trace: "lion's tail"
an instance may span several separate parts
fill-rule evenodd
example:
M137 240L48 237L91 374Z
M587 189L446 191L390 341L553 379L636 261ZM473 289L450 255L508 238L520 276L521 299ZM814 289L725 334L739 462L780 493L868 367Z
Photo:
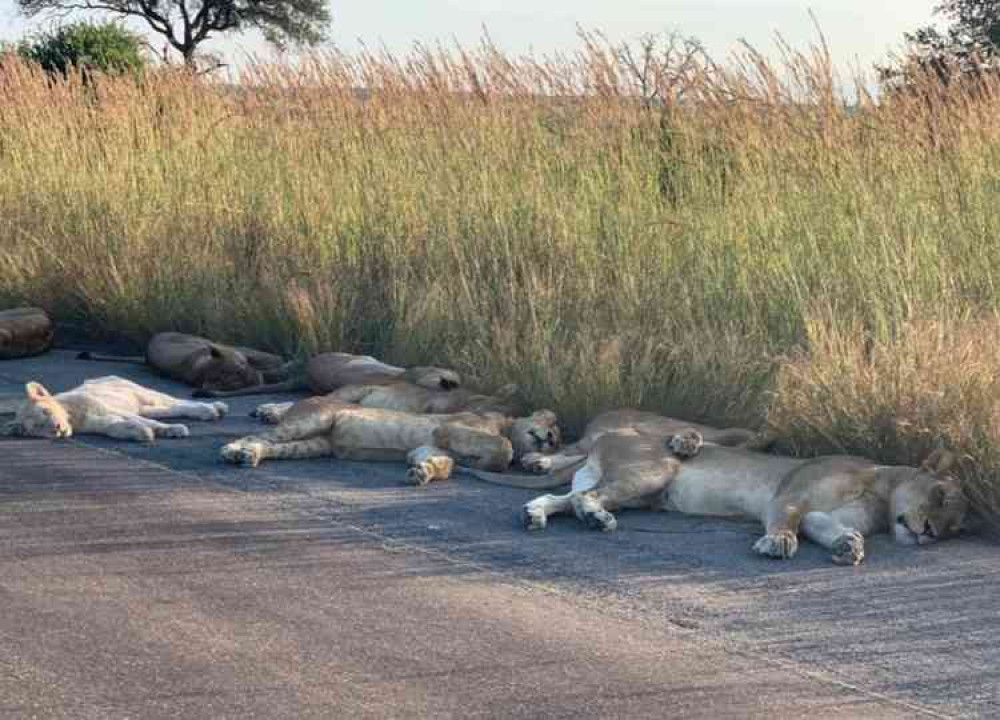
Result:
M520 473L499 473L475 469L462 466L462 470L478 479L491 484L509 487L539 491L557 489L568 485L572 479L557 474L535 475Z
M119 356L103 355L84 350L76 355L76 359L81 360L108 362L114 362L134 364L145 365L146 361L144 357L138 356Z

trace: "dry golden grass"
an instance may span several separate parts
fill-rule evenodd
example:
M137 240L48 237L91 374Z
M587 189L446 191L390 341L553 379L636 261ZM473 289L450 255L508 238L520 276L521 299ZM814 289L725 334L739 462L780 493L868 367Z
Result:
M59 314L142 338L169 327L301 354L332 348L374 352L392 361L450 364L486 387L516 381L533 404L553 406L575 428L601 408L631 404L710 422L770 424L796 452L852 449L885 461L914 463L941 441L963 452L968 486L984 508L998 508L997 352L1000 120L997 83L945 90L929 82L877 104L864 93L848 108L824 47L800 54L787 47L776 65L752 51L721 67L678 42L666 54L626 54L595 36L586 36L580 54L544 60L507 58L493 48L418 51L409 57L325 55L291 66L257 65L246 72L238 89L164 69L141 80L49 81L32 69L9 61L0 72L0 303L38 303Z

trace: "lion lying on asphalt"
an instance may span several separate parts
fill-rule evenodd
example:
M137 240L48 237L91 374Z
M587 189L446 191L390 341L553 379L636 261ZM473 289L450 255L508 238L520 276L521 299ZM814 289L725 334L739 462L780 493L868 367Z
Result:
M417 414L345 404L324 396L301 400L285 413L278 425L270 431L240 439L222 447L221 459L234 464L255 466L265 459L297 459L329 456L352 460L391 461L406 460L410 466L407 478L415 484L447 479L456 463L483 470L504 471L515 460L530 452L550 452L560 445L560 432L553 412L545 410L520 418L494 413Z
M591 527L608 531L616 529L615 511L630 508L675 510L689 514L758 518L765 527L765 533L752 548L766 557L791 558L797 551L799 533L831 550L834 563L854 566L864 559L864 536L891 531L899 544L922 545L955 535L962 527L969 505L957 481L946 474L955 460L949 451L936 451L920 468L879 465L860 457L840 456L800 459L765 454L746 449L707 444L698 451L698 432L688 431L665 439L662 435L645 434L633 428L603 432L594 439L582 466L576 471L569 494L540 496L525 505L521 514L527 529L544 529L549 515L572 512Z
M18 308L0 312L0 359L12 359L26 357L43 353L51 347L53 339L53 327L50 317L40 308Z
M0 427L0 435L48 438L67 438L75 434L98 434L118 439L151 442L157 437L180 438L189 436L188 428L181 424L165 424L159 420L186 418L209 421L221 419L229 409L223 402L205 403L181 400L141 386L123 378L110 376L87 381L79 387L53 396L38 382L29 382L26 386L26 399L17 411L14 420Z
M147 346L145 358L104 356L86 352L80 353L77 359L147 364L162 375L211 394L258 386L287 379L290 365L279 356L250 348L225 345L197 336L173 332L164 332L153 335Z
M407 384L434 391L456 389L461 383L459 375L451 370L428 366L419 366L404 368L386 364L373 357L339 352L330 352L317 355L308 360L300 371L283 381L224 392L218 391L204 391L198 396L227 397L240 395L265 394L308 390L317 395L323 395L347 386L383 386Z

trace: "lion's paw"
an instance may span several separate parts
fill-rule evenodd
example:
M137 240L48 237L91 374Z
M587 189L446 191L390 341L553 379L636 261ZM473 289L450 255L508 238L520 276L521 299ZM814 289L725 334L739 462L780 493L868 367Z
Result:
M261 459L259 449L253 446L248 446L237 443L231 443L226 445L221 449L220 454L222 460L228 463L248 467L257 467Z
M262 404L253 410L250 415L265 423L274 425L279 424L281 418L281 414L276 408L276 404L271 403L269 404Z
M226 403L222 402L213 402L212 405L216 412L216 419L222 419L228 415L229 411L229 407Z
M545 474L551 471L552 465L551 457L545 455L540 453L528 453L522 457L521 462L522 468L530 472L538 474Z
M406 477L408 483L419 487L426 486L432 478L432 474L425 465L415 465L408 469Z
M547 524L547 516L541 509L533 508L530 503L522 507L520 515L521 522L524 528L529 531L544 530Z
M614 532L617 528L617 520L613 514L604 510L599 510L585 513L583 519L588 528L594 530L600 530L604 532Z
M674 435L670 440L669 446L672 453L677 457L681 459L688 459L697 456L700 452L704 443L703 435L695 429L688 429Z
M764 535L753 546L753 550L762 556L781 559L788 559L792 557L796 554L798 546L798 541L795 533L786 530L775 533Z
M173 424L171 425L167 425L157 432L161 437L168 438L184 438L188 437L190 433L188 427L182 424Z
M833 542L832 549L832 559L835 564L842 565L859 565L863 560L865 555L864 550L864 539L862 535L856 531L852 531L843 535Z

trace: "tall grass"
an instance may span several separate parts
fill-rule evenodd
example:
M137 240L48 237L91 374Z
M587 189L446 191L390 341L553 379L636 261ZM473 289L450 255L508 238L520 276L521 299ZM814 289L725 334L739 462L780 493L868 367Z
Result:
M236 86L165 69L135 79L52 80L12 60L0 68L0 303L39 303L61 316L142 338L168 327L300 354L335 348L373 352L400 363L432 362L454 366L480 386L516 381L534 405L554 407L572 428L603 407L635 405L716 423L766 424L797 452L860 451L886 461L913 463L940 442L962 451L968 485L984 507L1000 507L1000 434L997 417L1000 192L1000 84L988 80L974 88L927 83L875 103L861 84L849 106L823 46L770 61L751 50L723 66L680 44L628 53L591 34L576 55L544 59L508 58L487 43L474 50L417 49L411 56L326 54L292 65L253 65Z

